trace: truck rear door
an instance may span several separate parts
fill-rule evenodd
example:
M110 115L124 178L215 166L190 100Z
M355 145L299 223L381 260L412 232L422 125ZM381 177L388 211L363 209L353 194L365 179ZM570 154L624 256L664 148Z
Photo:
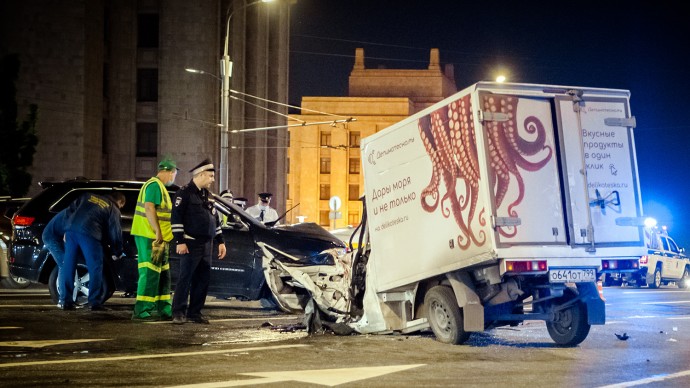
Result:
M559 129L564 179L567 185L565 204L568 215L572 245L589 245L589 251L599 246L643 245L642 229L636 225L631 225L631 220L639 219L642 215L637 178L637 170L632 132L634 121L630 114L627 97L589 96L576 92L569 95L555 97L555 107Z
M498 244L525 245L565 245L567 241L563 205L552 104L552 99L499 94L483 90L478 95L482 116L482 121L490 185L494 212L492 219Z
M508 245L534 244L553 245L586 245L588 250L594 250L596 246L642 245L642 229L632 225L641 215L631 122L627 99L623 97L582 97L582 93L540 96L534 93L524 96L516 94L501 94L494 91L479 91L479 101L494 212L492 219L498 243Z

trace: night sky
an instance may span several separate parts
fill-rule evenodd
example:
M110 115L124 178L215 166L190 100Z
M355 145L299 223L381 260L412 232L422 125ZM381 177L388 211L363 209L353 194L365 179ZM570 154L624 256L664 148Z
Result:
M440 48L441 62L454 64L456 83L459 90L479 81L494 80L499 72L507 76L509 82L626 89L631 91L631 110L637 121L635 137L644 213L658 219L661 225L667 225L671 235L681 247L690 248L690 174L686 168L690 159L690 75L686 69L690 63L690 22L685 11L656 2L641 6L626 2L535 2L467 1L386 1L298 0L291 10L290 103L298 106L302 96L346 96L348 78L354 63L355 48L364 47L366 68L427 68L430 48Z

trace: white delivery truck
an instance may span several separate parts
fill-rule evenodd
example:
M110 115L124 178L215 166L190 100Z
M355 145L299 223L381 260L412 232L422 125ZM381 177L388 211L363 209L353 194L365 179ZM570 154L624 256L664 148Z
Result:
M630 110L628 91L620 90L541 85L480 82L378 133L361 140L368 235L366 286L359 331L410 331L430 326L439 341L460 344L473 332L533 319L545 321L551 338L559 345L574 347L585 339L592 324L605 324L605 305L596 279L604 258L636 258L645 253L641 202L633 133L635 122Z
M604 259L636 259L645 254L642 211L633 135L635 121L630 111L628 90L480 82L404 120L362 140L361 149L365 188L365 210L356 250L350 257L334 253L308 264L263 244L266 279L280 307L287 311L318 311L362 333L410 332L431 328L439 342L461 344L474 332L529 320L544 320L551 338L560 346L575 346L584 340L593 324L605 324L605 305L598 277Z

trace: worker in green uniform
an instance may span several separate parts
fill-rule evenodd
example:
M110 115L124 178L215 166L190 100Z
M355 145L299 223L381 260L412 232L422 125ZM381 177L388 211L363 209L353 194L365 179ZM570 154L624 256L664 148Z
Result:
M170 293L171 284L169 264L169 243L173 237L171 229L171 218L172 202L166 186L172 185L179 170L172 159L164 158L158 165L158 173L144 184L139 193L132 224L131 233L134 237L138 253L138 271L139 275L136 299L132 320L139 321L172 320L171 298Z

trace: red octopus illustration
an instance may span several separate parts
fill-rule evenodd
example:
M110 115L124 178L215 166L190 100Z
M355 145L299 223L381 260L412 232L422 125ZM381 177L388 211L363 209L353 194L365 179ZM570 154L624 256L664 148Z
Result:
M488 121L484 127L487 132L489 155L489 174L490 184L494 191L495 208L499 208L506 196L512 176L518 185L518 196L508 207L508 213L511 218L519 216L514 209L524 199L524 181L519 168L526 171L538 171L551 159L553 151L551 147L546 144L546 132L543 124L536 116L529 116L523 120L524 131L532 136L537 135L533 140L527 140L521 137L517 128L515 115L517 111L518 97L488 94L481 96L483 111L505 113L508 117L508 121ZM505 237L514 237L517 233L517 227L513 227L509 233L505 227L501 227L498 232ZM545 156L541 157L539 161L529 161L524 156L533 156L543 151L547 151Z
M480 175L470 99L466 96L421 118L418 123L422 141L432 161L432 175L430 183L421 193L421 207L428 212L435 211L440 201L443 216L447 218L452 213L461 233L457 238L458 247L464 251L473 243L478 246L484 245L486 238L485 233L481 230L477 236L470 226L475 216L478 197ZM456 192L456 184L459 179L465 181L465 192L460 195ZM446 191L445 195L440 199L439 188L442 178ZM486 225L481 209L479 220L481 226ZM465 218L462 213L467 210Z

